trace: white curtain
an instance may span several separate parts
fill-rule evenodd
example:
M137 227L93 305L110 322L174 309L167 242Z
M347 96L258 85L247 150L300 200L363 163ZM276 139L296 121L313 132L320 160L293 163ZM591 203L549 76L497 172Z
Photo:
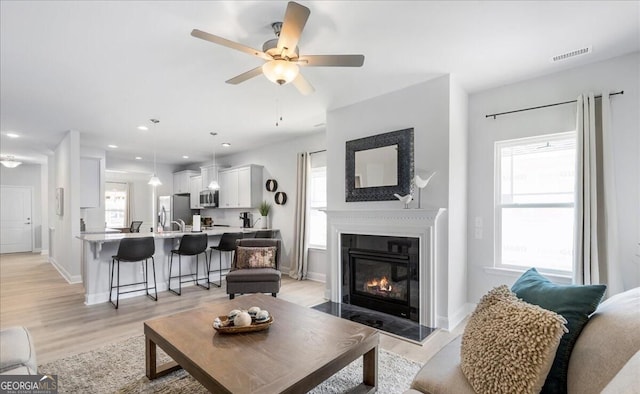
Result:
M574 257L574 284L607 284L609 296L623 291L618 253L615 193L615 183L613 161L609 93L604 91L600 105L596 105L596 101L593 93L580 95L577 99L577 146Z
M289 274L292 278L300 280L306 279L308 267L307 248L307 225L306 221L307 211L307 181L310 165L309 155L306 151L297 155L297 180L296 191L294 232L293 263Z

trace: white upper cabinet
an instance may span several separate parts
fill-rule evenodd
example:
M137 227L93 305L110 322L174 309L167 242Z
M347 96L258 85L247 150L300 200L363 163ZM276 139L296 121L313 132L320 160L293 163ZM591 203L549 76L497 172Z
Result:
M256 208L260 203L262 199L262 166L254 165L248 165L229 169L221 170L218 174L218 181L220 185L219 204L219 208Z
M84 158L80 158L80 182L81 186L80 191L80 208L94 208L100 206L100 192L101 188L100 169L100 159L96 158Z
M177 172L173 174L173 193L178 194L191 193L190 186L190 177L200 175L197 171L189 170L185 170L183 171Z
M200 193L203 189L202 182L202 176L199 175L195 176L190 176L190 209L201 209L200 202Z

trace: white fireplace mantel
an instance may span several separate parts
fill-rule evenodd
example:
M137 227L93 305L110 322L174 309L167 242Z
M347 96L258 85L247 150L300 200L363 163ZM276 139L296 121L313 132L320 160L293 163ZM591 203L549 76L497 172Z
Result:
M332 302L340 303L342 299L341 238L341 234L357 234L391 236L410 237L418 238L420 247L419 260L420 290L420 324L430 327L436 327L437 261L437 225L439 217L445 212L444 208L428 209L339 210L327 210L328 226L328 253L329 257L328 278L328 296Z

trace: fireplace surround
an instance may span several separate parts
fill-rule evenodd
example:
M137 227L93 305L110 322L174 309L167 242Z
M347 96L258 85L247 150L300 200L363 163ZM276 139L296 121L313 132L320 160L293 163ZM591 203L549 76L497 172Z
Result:
M429 327L436 327L436 310L437 302L436 297L438 293L436 277L441 253L438 248L439 242L439 234L442 230L438 220L445 211L442 207L437 209L396 209L374 210L328 210L328 255L329 259L327 287L326 297L336 303L342 303L345 294L342 261L343 254L342 235L347 234L415 238L418 246L417 259L417 271L419 286L417 293L417 320L419 324Z

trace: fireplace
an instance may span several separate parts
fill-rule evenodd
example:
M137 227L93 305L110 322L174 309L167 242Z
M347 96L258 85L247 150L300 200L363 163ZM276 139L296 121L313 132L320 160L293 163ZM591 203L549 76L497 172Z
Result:
M355 234L341 234L343 281L342 302L355 305L405 318L419 322L419 238Z

